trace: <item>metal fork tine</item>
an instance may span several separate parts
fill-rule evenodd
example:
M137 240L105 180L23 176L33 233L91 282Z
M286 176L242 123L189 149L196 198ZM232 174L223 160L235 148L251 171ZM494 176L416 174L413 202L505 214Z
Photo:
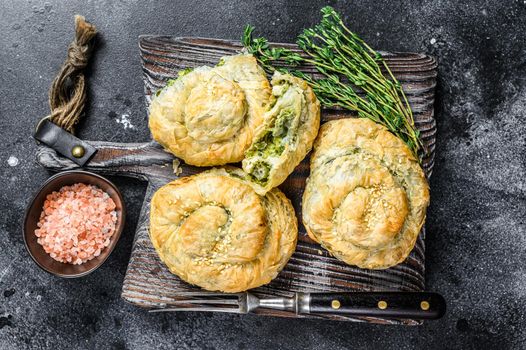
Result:
M171 301L168 305L190 304L202 303L205 304L214 304L235 305L239 305L239 303L237 299L186 299L184 300L176 300L172 302Z
M190 291L186 292L179 292L178 291L177 296L213 296L232 297L238 297L243 294L241 293L231 293L213 292Z
M153 309L148 311L151 313L167 312L184 311L195 311L214 312L238 313L241 311L237 308L219 308L211 307L201 308L195 307L191 307L189 308L175 308Z
M242 301L240 297L243 296L243 293L227 293L213 292L191 291L186 292L181 292L177 293L176 297L181 297L184 299L175 300L166 304L166 308L162 308L149 310L149 312L155 313L159 312L182 311L194 311L217 312L238 313L242 313ZM222 307L219 305L231 305L236 307ZM181 306L189 303L189 307L183 307ZM202 304L204 307L197 307L197 304ZM192 299L192 297L197 297L197 299ZM222 297L217 299L213 297Z

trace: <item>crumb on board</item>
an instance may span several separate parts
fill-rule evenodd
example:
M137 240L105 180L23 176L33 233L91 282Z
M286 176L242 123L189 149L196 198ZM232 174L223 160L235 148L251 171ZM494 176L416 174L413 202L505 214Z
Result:
M174 159L172 163L173 167L173 171L175 175L179 176L182 172L182 168L180 166L180 160L176 159Z

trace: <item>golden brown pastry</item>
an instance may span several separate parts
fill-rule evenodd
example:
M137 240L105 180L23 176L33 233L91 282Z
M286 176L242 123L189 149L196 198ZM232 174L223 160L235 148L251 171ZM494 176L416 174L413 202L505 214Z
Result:
M424 222L429 201L429 190L425 176L419 164L408 147L384 127L368 119L347 118L328 122L320 128L320 133L315 143L311 161L311 171L303 197L303 222L310 237L321 244L337 258L349 264L370 269L384 269L404 261L412 249Z
M254 132L263 122L263 114L267 109L271 91L269 83L263 70L259 67L255 58L250 55L236 55L222 58L220 64L213 68L205 66L197 68L189 72L183 71L178 79L171 81L152 101L150 108L149 125L153 138L169 151L189 164L199 166L221 165L241 161L245 152L252 143Z
M307 154L311 149L320 125L320 104L312 90L304 80L290 75L276 72L272 79L272 93L274 98L272 107L264 116L264 124L258 130L252 145L248 150L242 164L244 170L255 185L255 189L259 194L263 194L282 183Z
M150 238L161 259L172 272L187 282L212 291L239 292L269 283L278 274L288 261L296 246L298 230L294 210L290 202L280 190L275 189L262 196L257 195L249 183L241 179L246 175L239 169L230 167L223 169L214 169L192 176L178 179L160 188L154 195L151 202L150 225Z

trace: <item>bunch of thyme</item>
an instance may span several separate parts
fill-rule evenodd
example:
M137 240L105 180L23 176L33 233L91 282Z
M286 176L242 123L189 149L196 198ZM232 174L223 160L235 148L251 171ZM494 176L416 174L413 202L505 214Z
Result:
M312 28L305 29L298 37L296 43L304 51L304 55L286 48L270 47L266 38L253 38L254 27L248 25L244 32L242 42L247 51L255 56L266 71L270 73L275 70L297 76L307 81L323 105L327 107L339 107L356 112L359 117L368 118L384 126L405 142L417 157L423 148L419 136L419 132L415 127L412 111L400 84L396 79L380 54L367 45L357 34L349 30L343 23L339 14L332 8L328 6L321 10L323 16L321 22ZM306 64L313 65L322 76L319 80L295 68ZM387 74L382 73L381 66Z

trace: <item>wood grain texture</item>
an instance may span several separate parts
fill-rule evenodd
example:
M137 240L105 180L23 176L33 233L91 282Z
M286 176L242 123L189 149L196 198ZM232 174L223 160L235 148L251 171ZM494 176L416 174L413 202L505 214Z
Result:
M156 189L176 177L172 168L173 156L167 153L155 142L140 144L120 144L104 142L89 142L100 150L84 168L104 174L119 174L143 179L149 182L140 216L130 259L123 286L122 298L134 304L145 308L164 307L181 298L178 293L199 289L187 284L171 273L159 259L148 237L150 199ZM327 251L309 239L300 220L300 237L296 251L285 268L276 279L269 284L253 291L261 297L281 295L289 296L296 291L331 292L361 290L384 291L423 291L425 286L424 273L425 260L424 249L424 229L420 235L413 251L404 263L386 270L366 270L349 266L330 256ZM215 65L221 57L237 53L241 49L240 42L198 38L176 38L164 36L142 36L139 42L147 102L151 102L151 95L164 86L168 79L175 78L180 69L205 65ZM414 113L416 125L420 131L428 154L423 164L427 176L431 176L434 160L436 125L433 115L434 89L436 84L437 66L433 58L423 54L409 53L382 53L394 74L403 86ZM298 218L301 218L301 198L306 178L309 173L308 159L305 159L280 187L293 203ZM420 324L415 320L390 320L374 318L326 315L312 316L298 316L289 312L270 310L258 310L260 314L288 317L310 317L390 324ZM37 158L42 165L55 171L75 168L76 164L60 156L47 147L40 147ZM333 119L354 116L346 112L335 110L323 110L322 122ZM183 164L181 176L193 174L203 170ZM304 71L316 74L312 67L304 67ZM295 44L275 44L295 49Z

